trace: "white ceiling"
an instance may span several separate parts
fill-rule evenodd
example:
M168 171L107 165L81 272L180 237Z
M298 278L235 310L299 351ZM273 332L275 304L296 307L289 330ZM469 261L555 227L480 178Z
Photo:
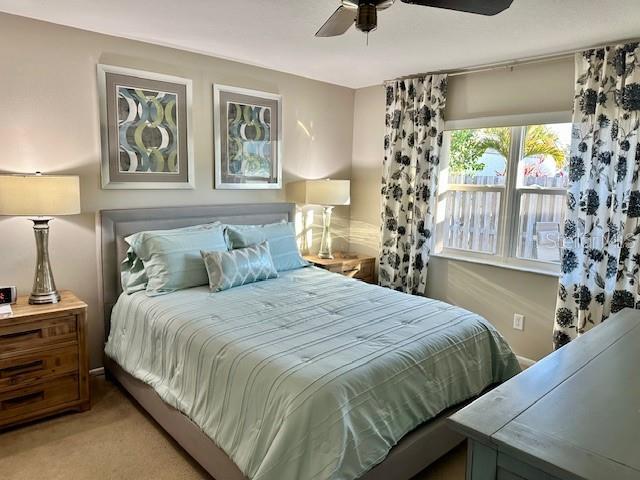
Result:
M640 37L640 0L514 0L511 8L494 18L404 4L399 1L379 15L379 28L371 33L367 47L364 34L352 29L344 36L332 38L315 38L314 34L340 3L336 0L0 0L1 11L108 34L165 45L253 64L354 88L372 85L397 76L434 70L451 69L566 51L615 40Z

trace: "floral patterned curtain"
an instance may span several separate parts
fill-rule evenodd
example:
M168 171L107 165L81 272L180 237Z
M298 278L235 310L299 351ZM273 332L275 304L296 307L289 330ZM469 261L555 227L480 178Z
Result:
M640 151L638 147L640 99L640 51L638 42L586 51L576 55L576 89L573 121L574 125L569 170L568 210L564 228L563 256L554 330L554 346L558 348L626 306L640 308L638 285L640 270Z
M382 184L382 244L379 274L380 285L413 294L424 294L426 286L427 264L430 252L430 240L434 224L433 213L437 183L439 158L442 142L447 81L446 75L429 75L422 77L393 81L386 83L386 133L384 141L385 149Z

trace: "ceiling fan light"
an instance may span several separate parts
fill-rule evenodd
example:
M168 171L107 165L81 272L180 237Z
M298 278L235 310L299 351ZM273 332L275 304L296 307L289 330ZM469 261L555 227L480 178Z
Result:
M356 21L356 28L361 31L367 33L373 30L377 27L377 9L375 4L368 3L364 3L359 5Z

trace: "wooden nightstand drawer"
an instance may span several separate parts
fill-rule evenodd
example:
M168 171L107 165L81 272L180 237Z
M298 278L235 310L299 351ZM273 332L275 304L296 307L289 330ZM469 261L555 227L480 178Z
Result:
M370 283L375 283L375 257L366 256L358 254L335 253L335 258L331 259L322 259L316 256L308 255L303 258L320 268L364 281Z
M357 278L372 277L374 273L374 262L372 261L364 261L359 264L359 266L358 273L355 278Z
M23 352L26 350L33 350L41 348L49 347L56 344L66 342L75 342L77 337L76 332L77 328L76 315L67 315L58 317L49 318L35 322L23 323L18 323L14 325L8 325L0 330L0 359L5 357L15 351Z
M84 411L90 407L87 341L87 305L70 292L62 290L60 302L53 304L30 305L27 296L19 297L11 315L0 317L0 429L65 411L73 410Z
M4 360L0 360L0 392L26 386L43 381L51 377L78 371L78 346L67 347L38 352L27 355L16 356Z
M356 259L354 260L342 260L340 267L342 273L352 272L356 271L360 271L362 267L362 261Z
M14 417L24 417L25 415L36 416L42 412L47 410L79 399L78 376L74 374L57 378L57 379L4 393L0 393L0 422L5 423L10 423Z

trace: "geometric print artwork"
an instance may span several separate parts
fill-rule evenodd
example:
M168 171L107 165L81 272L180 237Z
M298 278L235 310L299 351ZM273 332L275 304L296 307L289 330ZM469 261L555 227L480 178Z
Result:
M193 92L191 79L169 75L109 65L98 64L97 68L100 106L100 121L102 144L101 181L103 189L194 189L195 183L192 125L192 104Z
M238 286L278 277L278 273L273 263L268 241L259 244L227 251L201 251L209 279L210 292L217 292Z
M119 153L119 171L127 173L139 173L146 172L162 174L180 174L180 166L177 160L178 144L178 125L176 112L177 100L177 94L145 89L140 89L117 85L117 114Z
M282 189L282 135L281 131L282 119L282 96L278 94L216 84L213 88L214 128L214 189Z
M248 105L234 102L227 102L227 121L228 143L227 141L228 175L269 179L272 177L273 167L271 132L271 108L267 106Z

